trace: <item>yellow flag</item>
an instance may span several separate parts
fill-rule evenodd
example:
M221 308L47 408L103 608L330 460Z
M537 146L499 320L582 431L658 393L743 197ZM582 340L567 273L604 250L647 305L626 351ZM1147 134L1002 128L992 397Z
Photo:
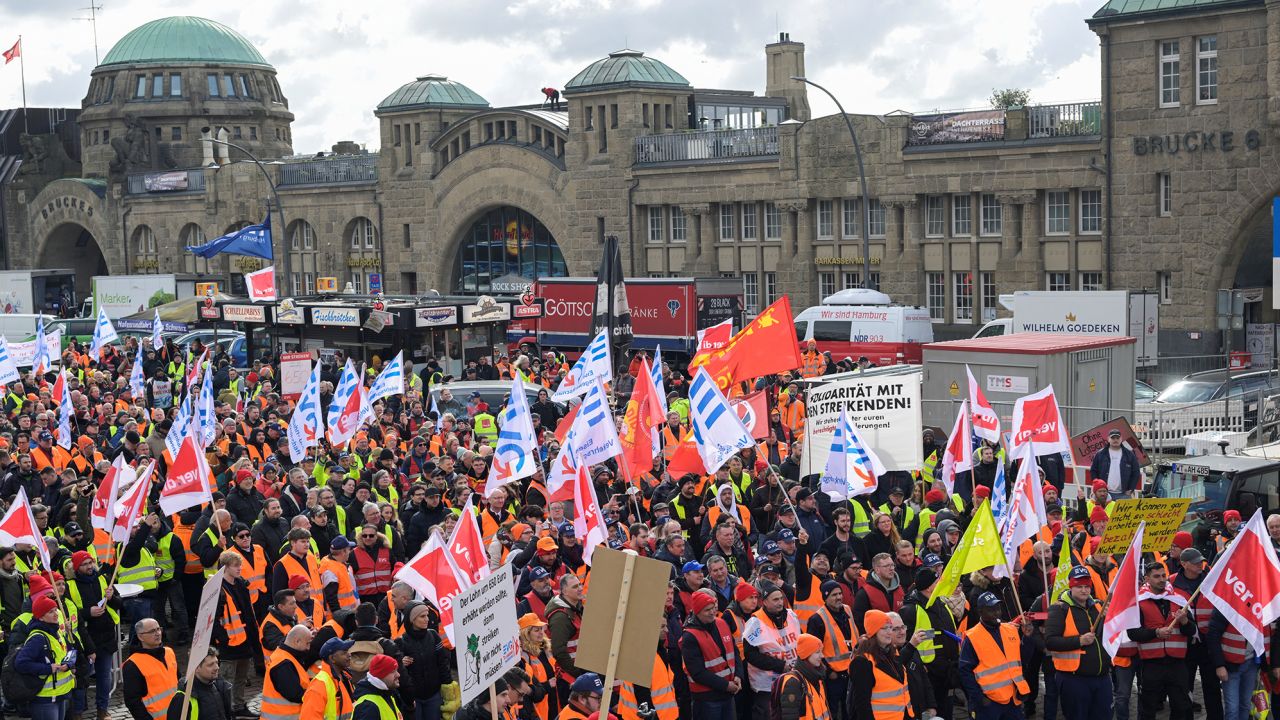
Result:
M1056 602L1062 592L1068 588L1069 578L1072 567L1072 563L1070 543L1071 536L1070 531L1063 528L1063 538L1055 581L1050 596L1050 602Z
M981 568L998 565L1004 565L1006 561L993 514L989 502L984 501L971 521L937 583L926 606L931 605L938 597L951 595L959 585L963 576Z

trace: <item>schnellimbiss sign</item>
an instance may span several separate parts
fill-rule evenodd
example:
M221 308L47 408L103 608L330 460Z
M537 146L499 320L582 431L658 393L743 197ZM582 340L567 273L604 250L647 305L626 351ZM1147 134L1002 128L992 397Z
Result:
M846 411L865 439L871 446L887 470L917 470L923 465L922 450L919 440L922 430L920 390L920 374L916 375L857 378L812 387L805 398L807 414L804 455L806 459L804 474L820 473L826 464L833 435L842 411Z

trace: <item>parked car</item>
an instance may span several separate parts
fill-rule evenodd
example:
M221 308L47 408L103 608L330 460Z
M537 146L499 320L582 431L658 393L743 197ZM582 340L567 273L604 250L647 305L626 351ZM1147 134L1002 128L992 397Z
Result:
M1145 447L1162 451L1181 451L1185 446L1185 437L1195 433L1210 431L1252 432L1261 425L1257 440L1265 441L1276 437L1280 424L1280 371L1268 370L1237 372L1221 369L1190 374L1172 384L1151 401L1142 404L1137 413L1140 439Z
M449 388L455 400L467 404L473 392L478 392L482 400L486 403L495 411L499 408L510 394L511 386L511 381L458 381L449 383L443 386ZM533 384L525 384L525 389L530 405L537 401L537 395L539 391L545 389L541 385ZM437 385L432 388L432 397L438 399L441 386ZM556 403L565 412L568 407L562 403Z
M219 330L216 335L217 345L228 354L235 368L242 369L248 367L247 345L243 331ZM215 343L215 331L203 329L189 332L176 338L173 343L185 351L197 340L207 347Z
M1135 380L1135 392L1134 397L1135 401L1135 405L1139 404L1152 402L1158 396L1159 392L1156 388L1140 380Z

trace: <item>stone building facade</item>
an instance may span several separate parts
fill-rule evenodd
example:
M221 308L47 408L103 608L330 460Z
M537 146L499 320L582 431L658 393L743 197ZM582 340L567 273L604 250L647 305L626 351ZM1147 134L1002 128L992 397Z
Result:
M1280 119L1280 3L1257 0L1196 0L1167 10L1131 0L1112 0L1088 21L1103 43L1102 101L934 115L850 115L867 172L865 199L845 117L810 118L802 44L784 35L764 48L765 93L694 88L674 69L635 50L613 52L566 81L561 104L496 108L456 79L426 74L392 91L377 109L381 148L374 154L341 142L322 157L292 155L289 106L271 65L236 31L200 18L169 18L144 25L121 40L92 74L81 117L83 177L68 178L26 173L3 191L10 228L5 240L11 267L74 267L79 278L101 273L198 272L232 285L260 262L233 256L201 262L181 250L272 214L281 287L295 294L313 293L317 279L332 277L358 291L500 293L543 275L593 275L604 235L620 237L632 276L741 276L749 312L787 292L798 310L839 289L871 284L900 302L928 306L940 337L966 335L1002 313L997 296L1022 289L1147 289L1161 293L1161 352L1216 352L1214 300L1218 288L1250 288L1249 319L1267 321L1271 316L1265 257L1270 227L1269 199L1280 185L1271 126ZM203 142L205 129L230 146Z

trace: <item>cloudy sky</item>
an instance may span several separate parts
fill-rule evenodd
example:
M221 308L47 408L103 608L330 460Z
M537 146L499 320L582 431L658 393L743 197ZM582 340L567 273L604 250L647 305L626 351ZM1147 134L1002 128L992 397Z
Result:
M437 0L425 2L322 0L224 0L206 5L168 0L94 0L103 4L97 23L99 55L104 56L117 39L149 19L194 13L223 23L243 33L278 70L280 83L296 116L293 147L300 152L321 150L344 138L375 145L378 135L372 110L381 99L416 76L436 72L467 84L496 106L538 102L541 86L561 86L582 68L610 51L629 46L665 61L698 87L764 90L764 46L782 30L806 44L807 74L836 93L849 112L877 113L984 107L993 87L1030 87L1034 103L1095 99L1100 95L1098 38L1083 23L1105 0L737 0ZM80 106L95 60L87 0L0 0L0 50L23 35L28 103L34 106ZM0 68L0 108L21 106L17 62ZM810 96L815 115L835 112L826 97Z

